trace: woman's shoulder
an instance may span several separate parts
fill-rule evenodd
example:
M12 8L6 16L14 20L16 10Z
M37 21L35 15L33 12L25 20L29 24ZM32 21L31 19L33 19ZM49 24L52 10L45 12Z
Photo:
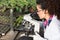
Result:
M56 26L54 25L59 26L60 26L60 20L56 18L58 17L54 15L52 21L52 25Z
M59 22L60 24L60 20L56 18L58 17L54 15L52 19L53 22Z

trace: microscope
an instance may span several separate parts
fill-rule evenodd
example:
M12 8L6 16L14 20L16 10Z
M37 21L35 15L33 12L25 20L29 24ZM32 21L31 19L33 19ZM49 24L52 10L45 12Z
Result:
M20 27L20 31L21 29L25 32L22 34L21 33L19 40L22 38L28 37L28 38L32 37L30 38L34 38L31 36L35 35L35 32L39 33L39 31L40 27L43 22L43 21L37 18L34 17L38 17L34 15L37 15L35 13L31 14L32 13L24 15L23 20L20 26L24 28L21 28Z

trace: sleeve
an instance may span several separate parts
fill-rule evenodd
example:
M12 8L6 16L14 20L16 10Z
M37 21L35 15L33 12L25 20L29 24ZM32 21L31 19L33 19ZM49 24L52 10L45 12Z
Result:
M60 27L59 29L60 26L56 23L55 25L54 23L51 29L51 33L49 34L51 34L49 40L60 40ZM52 32L53 32L53 33L52 34Z
M36 40L49 40L47 39L42 37L36 32L34 33L37 34L33 36L33 39Z

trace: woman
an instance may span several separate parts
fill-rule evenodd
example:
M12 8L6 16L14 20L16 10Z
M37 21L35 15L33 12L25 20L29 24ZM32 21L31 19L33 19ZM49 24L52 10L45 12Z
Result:
M37 0L37 13L40 18L40 19L44 19L43 18L47 20L43 23L44 25L44 38L40 36L36 31L35 33L37 34L34 36L34 40L60 40L60 11L59 6L60 4L59 3L60 1L58 0ZM57 2L58 2L58 3L57 4Z

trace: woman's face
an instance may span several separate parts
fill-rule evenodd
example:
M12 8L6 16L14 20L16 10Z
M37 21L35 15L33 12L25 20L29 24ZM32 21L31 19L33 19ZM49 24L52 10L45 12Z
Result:
M42 19L45 17L45 10L41 9L41 5L37 5L37 13L41 20Z

